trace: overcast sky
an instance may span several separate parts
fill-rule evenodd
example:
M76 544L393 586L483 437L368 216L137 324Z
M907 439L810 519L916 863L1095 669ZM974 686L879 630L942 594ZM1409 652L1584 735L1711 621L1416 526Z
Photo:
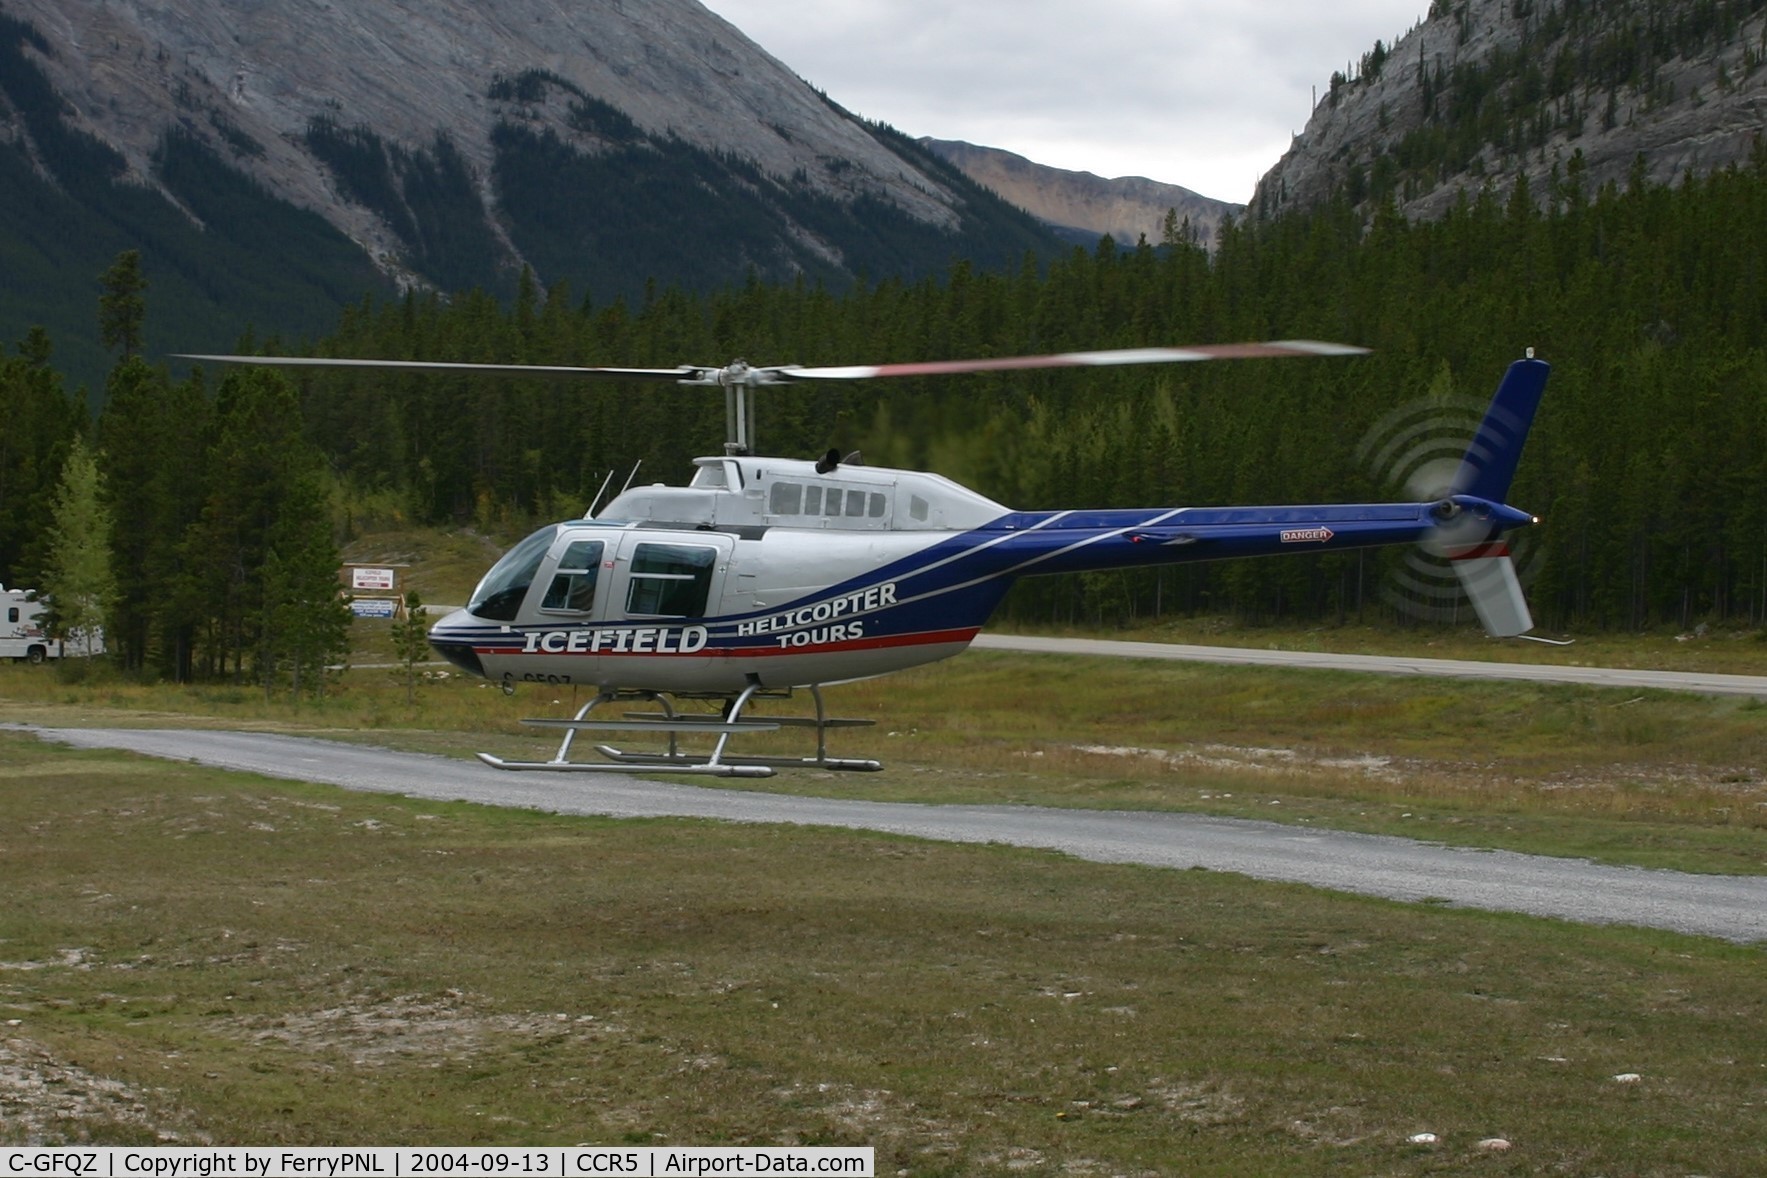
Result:
M1378 39L1390 45L1423 18L1429 0L703 0L712 9L846 109L911 135L963 140L1014 152L1046 165L1112 177L1139 175L1241 204L1307 121L1314 88L1324 91L1332 72L1356 63Z

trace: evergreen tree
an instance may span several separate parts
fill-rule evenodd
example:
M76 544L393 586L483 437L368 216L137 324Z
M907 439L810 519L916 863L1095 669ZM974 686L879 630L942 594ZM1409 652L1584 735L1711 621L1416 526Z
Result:
M206 457L206 492L198 520L187 530L182 547L202 672L245 680L248 663L267 688L286 670L295 679L297 691L309 684L322 691L322 666L339 658L349 614L337 597L336 576L340 563L330 529L329 510L323 490L323 458L302 436L302 418L293 386L282 375L262 368L232 372L222 385L216 408L215 437Z
M76 438L66 461L54 501L50 529L51 536L42 588L51 605L51 622L73 654L86 655L99 648L115 588L110 561L111 520L102 495L97 464L80 439Z
M34 584L41 570L52 494L71 442L86 426L84 406L64 392L59 375L49 366L52 350L47 333L37 326L18 345L18 357L0 356L0 584Z
M141 258L139 250L127 250L120 254L101 279L103 293L100 298L100 336L104 346L119 351L122 359L127 360L138 355L143 347L143 324L146 308L144 293L148 284L141 270Z
M405 618L395 621L392 628L392 640L407 690L407 706L413 705L417 663L425 659L429 653L427 616L419 595L415 590L408 590L404 597Z
M352 613L338 591L339 554L332 536L324 494L315 469L296 472L266 537L261 601L256 619L258 630L258 671L267 692L285 671L292 696L298 699L305 688L318 697L324 696L328 668L346 658Z

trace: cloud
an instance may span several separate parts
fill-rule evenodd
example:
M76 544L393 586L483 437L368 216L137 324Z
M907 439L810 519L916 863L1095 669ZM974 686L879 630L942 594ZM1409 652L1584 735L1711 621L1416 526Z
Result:
M1109 176L1141 175L1240 203L1307 122L1313 89L1324 90L1333 71L1354 65L1379 39L1389 44L1418 22L1427 0L1347 0L1335 5L1283 0L1248 5L1241 0L903 0L710 0L710 7L846 109L912 134L964 140L1017 152L1043 164Z

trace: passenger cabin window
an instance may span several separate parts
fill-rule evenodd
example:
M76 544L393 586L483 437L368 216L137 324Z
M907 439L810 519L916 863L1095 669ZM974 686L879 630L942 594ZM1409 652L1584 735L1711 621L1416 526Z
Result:
M776 483L772 486L769 509L772 515L795 515L800 513L804 488L801 484L789 483Z
M656 543L641 543L636 548L632 559L626 611L630 615L680 617L704 617L718 550L712 548Z
M541 609L585 613L593 609L598 573L605 547L601 541L573 541L561 557L542 603Z
M783 482L772 484L768 502L768 513L775 516L797 516L881 520L888 514L889 500L885 494L857 489L847 489Z

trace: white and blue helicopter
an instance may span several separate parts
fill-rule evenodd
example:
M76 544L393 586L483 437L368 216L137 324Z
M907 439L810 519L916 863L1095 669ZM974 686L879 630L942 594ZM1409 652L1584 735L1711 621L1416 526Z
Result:
M429 632L433 648L458 668L503 684L573 685L596 693L573 717L526 721L565 730L557 755L546 761L511 761L481 753L484 762L506 770L618 770L762 777L782 767L875 771L879 762L828 756L828 730L872 721L828 718L822 687L887 674L962 653L1020 577L1276 554L1416 544L1450 561L1489 635L1523 636L1533 625L1504 537L1539 520L1504 503L1550 367L1531 353L1511 365L1448 483L1416 502L1018 512L933 473L863 466L831 452L819 461L762 457L752 452L756 389L789 383L1063 367L1360 354L1366 349L1309 340L847 367L592 368L257 356L186 356L190 360L269 365L664 381L724 390L729 438L724 455L697 459L689 485L629 488L583 518L546 525L517 544L488 571L464 607L445 616ZM808 757L739 756L728 749L734 735L776 730L785 724L815 728L816 753ZM572 741L583 730L664 735L667 748L649 753L598 744L603 761L571 760ZM753 715L757 702L801 691L812 694L816 717ZM680 749L683 732L716 738L709 755ZM596 709L637 700L652 709L608 719ZM678 701L715 701L719 711L682 712Z

